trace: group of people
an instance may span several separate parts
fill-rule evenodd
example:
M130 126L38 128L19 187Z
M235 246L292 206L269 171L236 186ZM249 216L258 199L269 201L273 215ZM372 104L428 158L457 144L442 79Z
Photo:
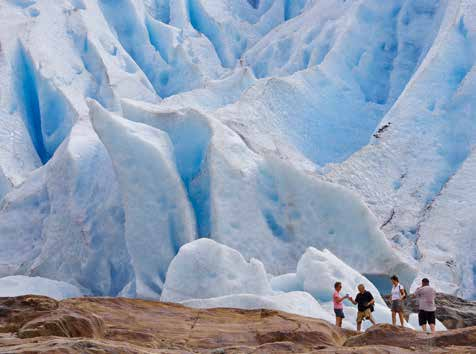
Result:
M358 292L355 299L348 294L341 296L342 282L336 282L334 286L335 291L333 297L334 310L336 318L336 326L341 327L342 321L345 317L343 303L345 299L349 300L352 304L357 305L357 331L361 331L361 325L364 320L369 320L372 324L376 324L372 314L374 310L375 299L370 292L366 290L364 284L359 284L357 288ZM435 331L435 324L436 320L435 315L436 308L435 301L436 294L435 290L431 287L428 278L423 278L420 288L417 288L413 295L417 298L419 307L418 319L422 330L426 332L428 323L433 334ZM406 289L401 285L397 276L393 275L390 279L392 283L391 300L392 324L396 325L398 313L401 326L404 326L403 300L407 297Z

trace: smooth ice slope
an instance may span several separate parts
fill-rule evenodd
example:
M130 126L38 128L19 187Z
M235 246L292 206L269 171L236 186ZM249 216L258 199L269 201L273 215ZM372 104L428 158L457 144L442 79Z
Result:
M11 188L12 187L10 182L7 178L3 173L1 169L0 170L0 201L7 192L9 192Z
M363 283L367 290L374 294L374 298L378 304L385 305L384 301L381 297L376 287L366 278L334 255L327 249L320 251L314 248L310 247L306 251L300 260L297 266L296 276L298 281L302 286L303 290L308 292L321 302L325 302L332 301L333 289L333 284L339 280L342 284L342 294L350 294L352 297L357 291L357 286Z
M25 295L38 295L47 296L58 300L62 300L66 298L79 297L82 295L79 289L70 284L39 277L13 276L7 276L9 277L0 278L0 297L9 297Z
M233 249L208 239L200 239L182 247L170 265L161 298L162 301L169 301L178 302L191 299L205 299L228 295L238 294L271 295L272 291L263 264L254 258L247 262L240 253Z
M473 151L460 168L447 183L420 226L420 237L417 244L421 253L420 266L420 273L415 280L412 289L420 285L421 278L426 276L432 279L431 285L439 291L450 293L467 298L476 298L475 290L476 280L475 274L476 254L476 214L467 211L476 209L476 191L474 184L466 182L474 180L476 173L476 153Z
M185 305L198 308L233 307L247 309L257 309L262 308L279 310L306 316L324 319L332 322L333 316L321 307L319 303L309 293L301 291L277 292L272 290L268 275L262 263L254 258L247 262L238 251L209 239L200 239L183 246L170 265L161 298L162 301L179 302Z

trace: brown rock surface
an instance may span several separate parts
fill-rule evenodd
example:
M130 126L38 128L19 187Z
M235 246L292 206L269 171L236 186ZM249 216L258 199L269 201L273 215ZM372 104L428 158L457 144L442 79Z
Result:
M472 350L476 351L476 327L470 327L446 331L437 332L433 335L422 332L395 326L388 324L380 324L370 328L364 333L349 337L344 344L344 346L352 347L380 345L384 345L408 349L417 349L430 351L433 348L445 348L455 346L470 345L475 346Z
M324 321L270 310L209 309L205 310L192 309L176 304L118 298L82 298L65 300L60 302L44 297L34 296L25 296L14 298L0 298L0 353L216 353L322 353L422 353L426 352L457 353L476 353L475 341L476 327L440 333L433 336L385 325L379 325L360 335L354 331L342 330Z

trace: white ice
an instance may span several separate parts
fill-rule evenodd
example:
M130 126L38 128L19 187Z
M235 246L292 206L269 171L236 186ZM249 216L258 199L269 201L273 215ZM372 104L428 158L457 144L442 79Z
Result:
M152 298L156 298L160 295L167 270L170 262L182 245L195 239L195 221L190 203L186 197L186 192L175 163L174 150L167 134L159 130L146 125L135 123L109 113L96 102L91 102L91 116L94 128L108 151L118 178L125 212L125 240L135 275L135 282L125 295Z
M218 121L208 112L190 108L172 110L125 99L122 103L123 113L126 118L152 126L168 133L176 151L178 170L187 189L196 217L199 236L205 236L238 250L247 258L256 258L262 261L270 272L277 274L293 271L302 253L310 246L329 249L359 271L367 273L389 273L398 272L409 281L413 280L414 270L403 263L391 248L383 233L378 228L377 220L355 194L335 184L325 182L310 173L308 164L303 165L268 154L259 154L261 147L240 132L240 128ZM367 257L365 252L371 253L373 257Z
M333 254L328 250L320 251L310 246L306 251L301 258L297 266L297 272L274 277L271 280L272 290L290 292L288 291L304 291L310 293L331 315L333 312L333 305L332 298L334 291L334 284L338 281L342 283L341 297L348 294L354 299L358 293L357 286L363 284L367 290L371 292L375 300L375 310L372 314L378 323L391 323L391 313L380 294L377 288L366 278ZM346 317L342 325L347 328L355 329L355 321L357 314L357 308L348 300L343 300L344 312ZM370 327L370 321L363 322L363 329ZM407 322L405 326L412 327Z
M438 290L469 298L475 297L475 255L473 250L475 224L474 183L475 112L476 4L471 0L361 0L357 1L317 0L117 0L8 0L0 8L0 276L17 274L41 276L74 284L85 294L159 297L169 262L183 244L198 237L206 237L238 250L246 260L256 257L274 276L293 272L307 248L327 249L360 274L400 275L406 287L427 275ZM297 281L289 275L278 278L282 287L292 291Z
M162 293L161 300L178 302L191 299L205 299L237 294L272 295L272 290L264 266L260 261L253 259L246 261L238 251L208 239L200 239L182 247L171 263L167 273L165 285Z
M335 320L331 314L322 308L318 302L308 293L299 291L295 291L286 293L271 295L241 294L236 294L213 298L203 299L194 299L182 301L181 304L195 308L228 308L226 307L245 309L262 309L277 310L308 317L318 318L333 323Z
M30 277L18 275L16 276L11 276L0 278L0 297L9 297L25 295L39 295L51 297L57 300L61 300L66 298L79 297L82 295L81 291L76 287L65 282L57 281L40 277Z
M258 309L263 308L283 311L300 315L324 319L332 322L333 318L331 314L322 308L317 300L309 292L299 291L280 292L272 290L269 276L262 263L255 259L245 260L238 251L209 239L203 238L183 246L170 265L161 298L161 301L178 302L190 307L201 308L228 307L247 309Z
M297 272L275 277L267 274L263 264L255 259L248 261L236 250L208 239L200 239L183 246L170 265L161 298L162 301L177 302L191 307L202 308L229 307L248 309L257 309L262 308L278 310L310 317L320 318L333 323L335 321L332 300L335 281L341 281L343 285L342 296L347 292L354 298L357 293L357 285L364 284L373 295L376 301L374 316L378 323L391 323L391 313L375 286L367 279L335 256L327 250L321 251L309 247L299 262ZM346 316L344 327L354 329L357 308L346 299L344 309ZM368 328L371 323L364 323L363 328ZM413 328L408 322L406 326Z

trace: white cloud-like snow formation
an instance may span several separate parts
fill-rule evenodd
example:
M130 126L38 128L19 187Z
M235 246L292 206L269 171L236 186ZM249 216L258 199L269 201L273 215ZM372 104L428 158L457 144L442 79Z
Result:
M271 284L274 291L304 291L312 295L323 307L328 313L333 314L333 305L332 298L334 291L334 284L338 281L342 283L341 297L348 294L354 298L358 292L357 287L359 284L363 284L367 290L371 292L376 302L375 309L373 315L376 321L380 323L391 323L391 316L390 311L380 294L377 288L369 280L326 249L320 251L310 246L302 256L297 266L296 273L291 273L271 278ZM355 319L357 315L357 308L346 299L343 303L346 318L343 325L348 328L355 328ZM369 328L370 324L368 321L363 323L363 329Z
M209 238L240 251L245 259L256 258L275 276L293 272L307 247L327 249L359 273L383 275L398 273L407 287L419 276L429 276L438 290L474 299L476 259L473 246L476 223L473 199L476 96L475 68L476 4L471 0L295 0L56 0L7 0L0 8L0 276L23 274L69 282L85 294L160 297L168 266L182 245L197 238ZM279 277L281 285L293 288L296 281L290 275Z
M324 302L332 301L333 289L334 284L338 281L342 283L342 295L348 294L354 298L357 291L357 286L363 283L367 290L374 294L374 298L378 304L385 305L384 301L380 295L377 289L370 281L327 250L320 251L310 246L306 251L301 258L297 266L295 277L295 283L298 288L310 293L318 300ZM272 279L272 285L274 290L279 290L279 276ZM290 273L287 277L291 277Z
M272 289L273 278L268 275L263 264L256 259L246 260L238 251L209 239L200 239L183 246L170 265L161 298L161 301L178 302L191 307L202 308L225 307L233 307L247 309L272 309L333 321L332 313L323 308L313 294L303 289L296 289L281 291L283 289ZM319 281L320 289L328 287L327 283ZM318 251L310 248L309 252ZM351 268L344 264L347 270ZM312 268L310 272L316 272Z
M208 239L200 239L183 246L170 265L161 299L162 301L177 302L191 307L200 308L231 307L247 309L273 309L301 315L323 319L333 323L334 319L332 297L335 281L343 282L342 296L348 292L353 298L357 292L357 285L362 284L372 293L376 302L374 316L379 323L391 323L391 313L375 286L363 276L327 250L321 251L311 247L302 256L298 264L296 272L274 277L268 275L262 263L255 259L246 261L240 253L231 248ZM343 305L346 316L343 327L355 329L356 307L346 300ZM364 328L368 328L369 323L364 323Z
M205 299L236 294L270 295L272 291L264 266L259 260L251 259L248 263L240 253L233 249L208 239L200 239L182 247L170 265L161 298L162 301L180 301L192 299Z
M64 282L51 280L49 279L38 277L30 277L17 275L19 276L11 276L0 278L0 297L8 297L24 295L41 295L50 297L59 300L66 299L64 298L80 297L82 294L79 289L72 285Z

